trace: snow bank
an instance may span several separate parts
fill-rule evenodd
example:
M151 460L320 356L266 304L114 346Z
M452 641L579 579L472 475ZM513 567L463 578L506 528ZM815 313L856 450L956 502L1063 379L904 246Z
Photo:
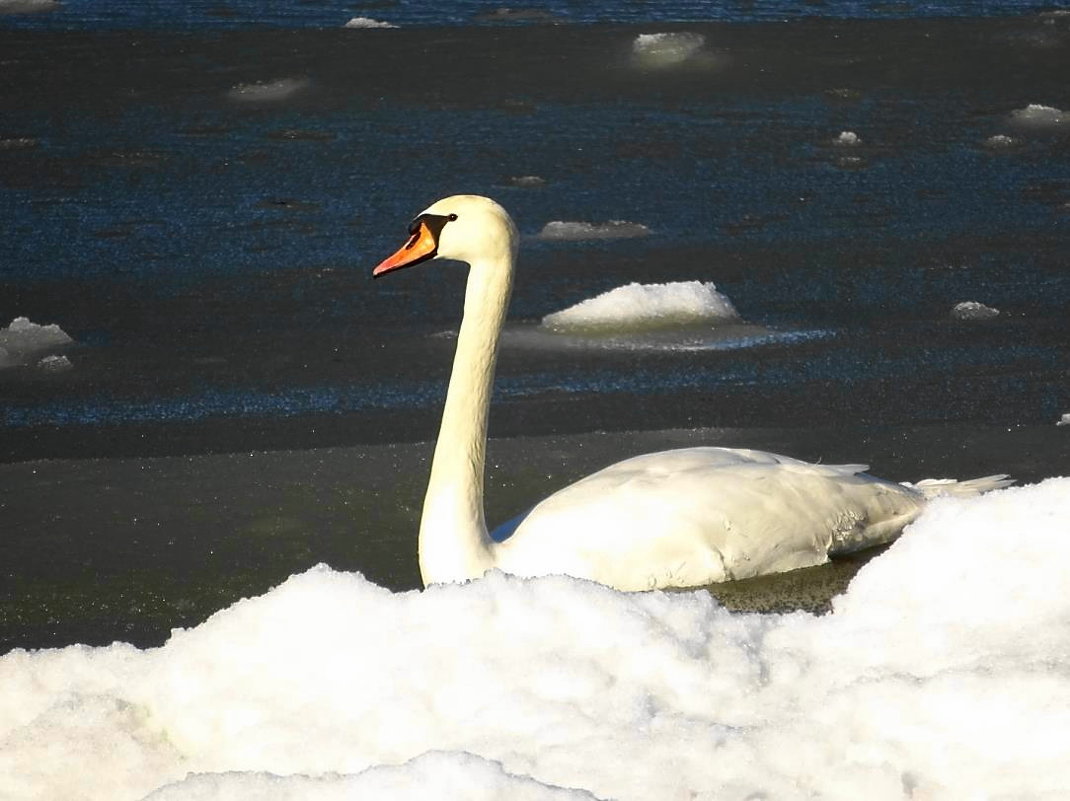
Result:
M543 327L559 333L618 331L639 331L691 325L703 323L740 322L739 315L727 296L717 291L715 285L709 282L689 281L660 284L643 284L633 283L615 288L563 310L545 316L542 321Z
M597 223L578 221L553 221L546 223L538 235L539 239L550 240L573 241L581 240L635 238L645 236L651 233L650 229L643 224L619 220L613 220L601 223Z
M342 27L353 29L395 29L399 27L389 22L381 21L366 17L353 17Z
M27 363L35 356L39 356L45 351L74 342L57 324L41 325L31 322L27 317L16 317L7 328L0 329L0 369Z
M395 595L357 576L319 567L292 578L265 595L239 602L192 629L176 630L163 648L141 651L127 645L12 653L0 658L0 774L6 799L199 801L368 798L585 799L865 798L869 799L1056 798L1070 785L1065 747L1070 731L1070 594L1056 590L1070 585L1070 478L1059 478L974 499L937 499L887 552L864 567L830 615L735 615L719 607L706 592L626 594L561 576L524 580L494 573L470 584Z
M955 319L964 320L985 320L995 318L1000 314L999 310L976 301L965 301L956 304L950 311L950 316Z
M701 52L706 42L704 35L691 32L640 34L633 40L632 53L637 63L646 68L661 68L674 66L684 63Z
M228 97L233 100L243 102L275 102L287 99L307 87L310 83L308 79L302 78L284 78L277 80L240 84L232 88L228 93Z

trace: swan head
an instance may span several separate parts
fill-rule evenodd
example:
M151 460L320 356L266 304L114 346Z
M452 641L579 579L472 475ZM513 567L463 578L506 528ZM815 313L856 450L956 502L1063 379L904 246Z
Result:
M476 195L455 195L438 201L416 216L409 227L409 239L398 251L379 264L373 271L373 278L432 259L446 259L462 261L470 264L490 259L512 258L516 248L517 235L514 223L504 208L491 199Z

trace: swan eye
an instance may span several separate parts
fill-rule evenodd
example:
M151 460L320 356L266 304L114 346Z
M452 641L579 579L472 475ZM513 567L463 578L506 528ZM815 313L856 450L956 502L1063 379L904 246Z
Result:
M449 214L447 219L450 221L454 221L458 219L458 215L456 213L453 213Z

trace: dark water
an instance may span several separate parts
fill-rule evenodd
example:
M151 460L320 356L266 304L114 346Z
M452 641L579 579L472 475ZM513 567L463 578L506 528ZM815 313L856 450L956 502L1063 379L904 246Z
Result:
M372 284L369 269L398 244L411 217L439 196L462 191L493 195L514 213L524 238L491 429L507 452L517 437L541 435L537 473L503 465L490 517L501 520L590 466L677 442L673 430L830 461L867 461L890 478L1011 472L1028 481L1068 471L1070 430L1053 424L1070 406L1070 247L1070 121L1025 125L1014 113L1032 104L1070 110L1070 22L1041 13L1000 19L1004 4L985 8L994 18L894 19L818 19L822 10L788 24L720 23L577 25L468 26L462 13L445 27L380 31L196 28L178 32L66 30L61 13L5 18L0 33L0 215L0 325L19 315L61 325L73 338L70 370L49 373L30 365L0 370L0 460L7 462L0 501L6 630L17 645L128 637L146 643L318 560L358 570L395 589L414 586L414 521L426 468L419 443L433 438L464 287L461 267L435 264ZM540 317L623 283L713 280L748 321L779 336L710 349L563 347L531 334ZM705 35L701 57L657 69L633 55L635 36L665 29ZM646 224L650 236L619 241L549 242L536 235L552 219ZM948 311L968 299L1000 309L991 321L955 320ZM113 592L99 616L90 602L102 576ZM585 438L600 431L628 432L594 448ZM859 134L858 146L833 143L843 130ZM85 27L135 27L131 17ZM389 447L410 448L399 462L382 456ZM541 176L538 186L517 186L513 178Z
M280 0L267 4L253 0L157 0L149 4L135 0L113 0L105 4L94 0L10 0L20 12L3 16L5 8L0 4L0 23L8 27L39 30L72 29L233 29L254 27L313 28L339 27L355 16L405 26L525 25L624 22L632 23L725 21L730 22L783 21L801 18L860 18L890 19L924 17L996 17L1050 11L1065 7L1065 2L1037 2L1033 0L784 0L603 0L585 3L574 0L540 0L520 6L501 6L481 0L456 0L450 3L403 0Z

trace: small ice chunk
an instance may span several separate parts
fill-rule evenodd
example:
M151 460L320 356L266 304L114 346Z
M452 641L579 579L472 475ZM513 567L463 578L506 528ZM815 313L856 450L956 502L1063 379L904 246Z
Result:
M11 138L0 139L0 150L18 150L35 148L38 144L38 140L31 137L15 137Z
M976 301L966 301L955 304L950 313L954 319L965 320L985 320L995 318L1000 314L999 310Z
M552 221L545 224L537 238L547 240L560 240L567 241L601 239L635 238L649 235L652 231L644 224L620 220L611 220L603 223L595 223L579 221Z
M37 368L48 372L61 372L72 368L72 364L68 357L64 355L50 355L40 359L37 363Z
M381 21L366 17L353 17L342 27L353 29L395 29L399 27L389 22Z
M990 148L995 149L1007 149L1015 146L1018 144L1017 140L1010 136L1002 134L998 134L992 136L985 140L985 145Z
M27 317L16 317L8 327L0 329L0 367L8 367L26 363L34 356L46 350L74 342L57 324L41 325L31 322Z
M852 131L842 131L833 141L833 143L838 146L855 146L860 145L862 141L858 134Z
M517 187L526 188L542 187L546 184L546 180L540 176L534 175L525 175L523 176L516 176L509 179L510 184Z
M860 169L866 167L867 163L866 159L861 156L855 155L841 155L835 161L836 165L845 169Z
M1029 104L1025 108L1014 110L1011 114L1013 121L1021 125L1038 128L1049 128L1061 126L1070 123L1070 114L1054 107L1038 104Z
M727 296L717 291L713 282L688 281L659 284L643 284L633 283L618 287L568 308L545 316L542 321L542 326L557 333L588 332L629 332L679 327L703 323L710 324L741 321L738 313Z
M1070 425L1070 412L1062 414L1059 420L1055 425L1061 426L1066 425Z
M302 78L284 78L279 80L238 84L228 92L228 97L233 100L244 102L274 102L286 99L310 85L308 79Z
M57 0L0 0L0 15L17 14L29 14L50 12L58 9L63 5Z
M632 50L633 56L642 66L654 68L669 67L683 63L701 51L706 41L703 35L690 32L639 34L633 42Z

